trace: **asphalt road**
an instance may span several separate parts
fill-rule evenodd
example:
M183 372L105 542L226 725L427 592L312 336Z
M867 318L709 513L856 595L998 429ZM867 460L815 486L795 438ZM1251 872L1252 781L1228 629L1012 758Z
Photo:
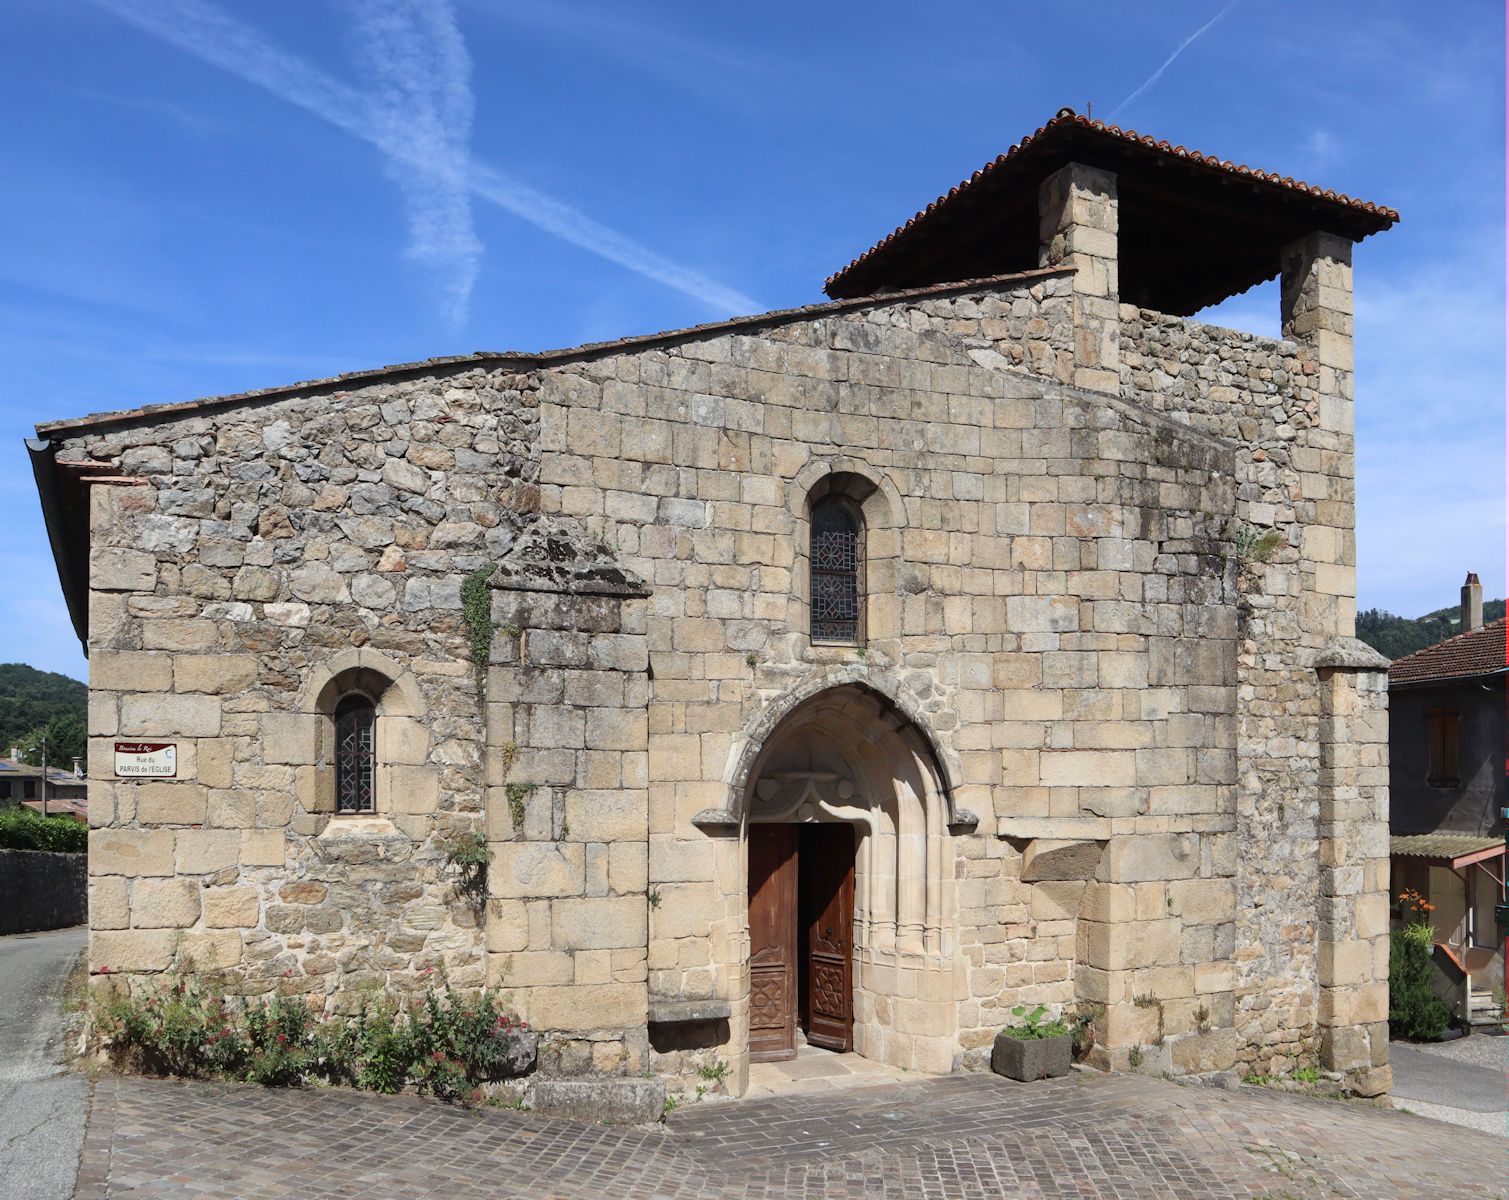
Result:
M1459 1062L1395 1043L1390 1046L1390 1060L1393 1066L1394 1082L1393 1094L1398 1098L1422 1101L1477 1112L1503 1112L1509 1108L1509 1076L1505 1072Z
M58 1003L66 980L87 942L87 930L77 929L0 937L0 1200L66 1200L73 1195L85 1125L88 1096L88 1080L62 1069L62 1021Z

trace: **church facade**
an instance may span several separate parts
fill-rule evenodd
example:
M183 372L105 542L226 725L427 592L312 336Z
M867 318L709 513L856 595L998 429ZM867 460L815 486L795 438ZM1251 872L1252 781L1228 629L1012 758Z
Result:
M540 1068L559 1075L689 1078L721 1061L738 1093L752 1061L791 1055L801 1040L929 1073L980 1068L1016 1004L1082 1014L1095 1066L1187 1073L1319 1064L1365 1095L1387 1090L1387 664L1355 640L1351 247L1397 214L1063 113L828 281L829 303L567 351L439 359L254 393L51 423L30 444L61 580L90 662L91 970L123 987L190 962L248 993L293 992L334 1011L373 988L410 993L441 971L459 987L495 987L545 1037ZM1284 335L1269 339L1188 320L1188 313L1279 274Z

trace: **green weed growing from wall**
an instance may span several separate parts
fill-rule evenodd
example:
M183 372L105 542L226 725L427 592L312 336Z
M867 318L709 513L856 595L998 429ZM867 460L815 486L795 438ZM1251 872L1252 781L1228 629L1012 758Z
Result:
M467 576L461 587L462 610L479 691L483 689L495 631L491 616L491 590L488 582L495 568L489 565L478 569Z

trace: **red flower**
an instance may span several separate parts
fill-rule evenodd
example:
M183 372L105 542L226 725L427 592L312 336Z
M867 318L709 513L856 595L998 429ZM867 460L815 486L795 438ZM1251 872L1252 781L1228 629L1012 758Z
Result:
M111 968L107 965L101 965L98 974L107 975L111 973Z
M276 1041L280 1044L286 1044L287 1040L286 1036L280 1033L281 1034L276 1035Z

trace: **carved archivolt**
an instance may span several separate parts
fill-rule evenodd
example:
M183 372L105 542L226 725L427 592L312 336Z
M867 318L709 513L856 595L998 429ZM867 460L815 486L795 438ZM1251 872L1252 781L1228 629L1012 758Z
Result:
M769 736L752 769L744 806L746 821L754 823L836 821L851 823L856 831L855 942L858 949L882 954L939 956L951 952L952 880L948 806L942 776L928 745L915 726L873 692L850 685L818 694L791 712Z

